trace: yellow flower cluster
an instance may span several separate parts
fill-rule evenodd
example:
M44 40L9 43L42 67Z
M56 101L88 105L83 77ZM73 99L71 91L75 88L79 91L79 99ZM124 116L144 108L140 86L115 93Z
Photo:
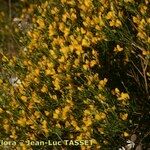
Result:
M114 49L115 52L119 52L123 51L123 48L121 47L119 46L121 45L117 45Z
M104 136L115 132L110 128L111 122L118 124L128 120L128 114L125 112L121 113L116 111L118 107L122 110L130 98L129 93L120 92L118 88L114 89L112 92L116 97L116 103L119 104L117 108L111 99L114 99L106 86L109 79L102 77L99 71L102 65L100 61L101 53L101 49L96 47L109 40L104 32L107 29L111 28L115 31L123 27L123 13L121 9L116 9L115 4L120 6L122 2L103 0L99 1L85 0L78 1L74 0L47 0L39 4L31 4L28 9L23 9L23 13L20 19L24 19L26 13L32 16L31 21L31 28L28 29L26 33L26 45L24 45L27 51L20 51L19 56L15 60L11 60L11 67L16 71L18 76L20 76L21 84L14 88L9 82L0 81L3 86L4 97L3 95L4 102L7 106L4 103L0 109L0 115L5 116L2 120L2 130L10 135L10 139L18 140L21 136L25 139L38 139L42 135L45 139L51 137L52 132L59 136L57 137L64 139L63 135L66 134L68 138L75 139L73 140L93 139L93 145L87 147L90 149L99 149L102 143L105 145L109 144L109 140ZM137 14L137 16L133 16L133 23L135 23L138 32L137 37L150 43L150 39L145 29L150 21L150 19L141 18L141 16ZM121 44L115 43L114 52L123 52L126 50L121 42ZM148 7L144 5L140 5L139 8L142 15L146 14ZM135 2L132 0L123 0L128 5ZM101 135L100 137L102 142L100 143L98 138L94 135ZM6 63L9 61L6 56L3 61ZM29 149L24 145L22 145L23 149ZM82 149L86 149L83 145ZM25 132L26 134L22 136Z
M150 40L149 31L147 27L149 26L150 22L150 18L148 15L147 17L147 12L149 12L150 11L148 7L147 7L149 3L149 1L145 1L145 3L141 3L138 7L138 14L136 14L136 15L132 17L133 23L135 24L137 32L137 36L138 40L142 42L147 45L149 45L150 44ZM149 55L149 49L143 49L143 55Z
M116 13L115 15L116 12L112 10L108 12L106 16L106 19L109 20L109 25L112 27L118 27L122 26L122 24L120 20L119 21L119 17L118 19Z
M117 96L117 98L123 105L127 105L128 103L128 99L129 101L130 97L128 93L120 92L121 91L117 88L116 87L113 91L112 89L112 94Z

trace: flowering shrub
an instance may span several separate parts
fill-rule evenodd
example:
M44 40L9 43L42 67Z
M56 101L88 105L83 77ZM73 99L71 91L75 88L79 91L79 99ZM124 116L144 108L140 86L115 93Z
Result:
M60 140L63 144L59 146L54 146L54 148L62 149L62 148L93 149L115 149L122 146L122 136L129 137L128 128L129 122L128 118L129 104L129 92L121 91L116 87L112 91L106 86L110 79L101 75L100 71L103 67L101 56L104 52L104 47L101 48L102 45L110 41L114 42L111 46L111 54L117 56L123 53L123 62L128 63L133 49L140 47L137 43L142 43L145 47L149 48L149 36L145 29L148 25L149 19L143 20L142 16L133 14L130 18L136 27L137 37L134 42L133 37L128 28L131 23L127 23L126 11L132 11L138 2L124 0L120 1L94 0L83 0L79 1L75 0L58 0L44 1L44 0L39 3L31 4L28 8L24 9L20 18L19 30L17 26L15 29L16 34L24 33L20 38L21 47L18 56L9 59L3 54L2 60L3 70L0 82L2 86L0 92L1 96L0 102L1 106L0 111L1 116L0 120L2 123L0 126L1 133L0 138L7 140L14 140L19 143L22 140L44 141L51 140ZM11 147L15 149L42 149L49 147L47 145L40 147L36 145L21 143ZM93 140L88 146L72 143L66 146L64 140ZM149 8L142 3L138 8L143 16ZM145 59L149 58L149 51L141 48L142 55ZM147 0L145 3L149 3Z

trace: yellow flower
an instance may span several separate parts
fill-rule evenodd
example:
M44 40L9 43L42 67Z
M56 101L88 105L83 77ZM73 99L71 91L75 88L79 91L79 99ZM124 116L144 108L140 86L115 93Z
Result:
M120 20L118 18L115 23L116 28L117 27L120 27L122 24Z
M44 28L45 26L44 20L41 18L40 17L37 21L38 24L40 28Z
M65 27L65 25L62 21L60 24L59 22L59 30L63 32Z
M133 20L134 23L138 24L140 21L141 20L137 17L133 16L132 20Z
M47 127L47 121L45 120L42 121L42 126L43 128Z
M109 11L107 14L106 19L109 19L107 20L112 19L116 16L115 15L114 11Z
M115 26L115 20L111 20L110 22L109 20L109 23L111 27L114 26Z
M56 109L54 113L53 112L53 117L54 119L58 119L59 118L60 110L61 109Z
M89 110L85 110L84 113L85 116L92 114L91 113Z
M140 12L143 14L145 14L147 10L147 6L143 5L145 6L143 6L140 8Z
M18 119L17 122L19 125L24 127L26 124L26 118L22 117Z
M80 129L77 125L75 128L76 131L80 131Z
M55 111L57 115L58 114L60 113L60 109L56 109Z
M73 121L72 119L71 124L73 127L77 127L77 123L74 119Z
M120 47L120 45L117 45L114 49L115 52L119 52L123 51L123 48Z
M80 140L78 141L83 140L82 134L81 133L78 137L77 135L77 140Z
M53 100L57 100L57 95L53 95L51 96Z
M84 70L88 70L89 69L89 65L88 64L84 64L83 67Z
M129 93L123 93L123 91L117 99L120 100L128 100L130 98L128 94Z
M146 50L148 51L145 50L141 53L144 55L150 55L150 51Z
M94 139L90 139L92 140L92 144L96 144L97 146L98 142Z
M106 114L102 112L101 112L97 114L96 113L95 118L97 120L102 120L106 118Z
M120 117L121 119L125 121L126 119L127 121L128 115L127 113L123 114L121 112Z
M83 121L86 127L91 126L92 122L91 117L85 117L87 118L83 118Z
M49 130L47 126L47 121L45 120L43 120L42 125L42 129L45 133L47 136L49 132Z
M54 119L58 119L59 117L59 115L55 113L54 112L53 117Z
M68 112L70 110L70 106L65 106L63 109L64 112Z
M58 8L56 7L54 7L51 11L52 14L55 14L59 12Z
M24 100L22 101L27 102L27 97L25 96L21 96L21 100Z
M82 34L85 34L86 33L86 29L85 31L81 26L81 30L80 28Z
M34 78L34 82L38 84L40 83L38 82L40 82L38 78Z
M70 122L66 121L65 123L65 127L69 127L70 126Z
M82 42L82 46L88 47L89 45L90 47L90 42L87 41L89 40L83 39Z
M86 7L90 7L92 3L91 4L91 0L84 0L84 4Z
M124 137L128 137L129 135L129 133L125 132L123 133Z
M50 112L48 111L44 111L45 115L48 116L50 115Z
M36 118L40 118L40 116L41 116L39 111L35 111L34 116L35 114Z
M32 102L29 103L29 106L30 108L33 108L34 103L41 103L41 100L38 97L32 97L31 101L32 100ZM34 103L33 102L34 102Z
M39 69L35 69L35 71L34 71L36 76L39 76L40 70Z
M55 35L55 30L53 26L51 24L49 27L49 35L50 37L54 35Z
M21 145L21 150L28 150L27 145L23 143L21 143L20 147ZM20 150L20 149L19 148L19 150Z
M147 35L146 34L144 31L139 31L141 32L138 32L137 36L141 38L141 39L145 39Z
M66 61L65 57L63 56L62 55L60 59L58 59L60 63L62 63Z
M120 92L118 88L115 88L115 93L117 94L121 93Z
M7 133L9 131L10 127L8 124L4 124L3 127L6 131Z
M90 104L92 105L89 105L91 111L95 110L94 109L94 105Z
M104 134L104 128L98 128L98 131L102 134Z
M65 28L63 32L64 32L64 37L67 37L69 35L70 31L70 29L69 28Z
M96 65L97 64L96 60L91 60L90 63L90 67L92 67Z
M35 142L36 138L35 135L33 134L35 133L28 133L27 135L30 140L34 140Z
M30 119L29 118L26 122L27 125L32 125L34 122Z
M48 91L48 87L45 85L44 85L41 90L41 92L46 93Z
M76 50L77 51L75 51L77 55L79 55L83 53L83 50L81 45L76 45L74 46Z
M9 136L15 140L17 139L16 131L13 129L11 132L13 133Z
M61 126L58 122L56 125L56 127L61 128Z
M4 112L2 108L0 108L0 114Z
M79 59L75 59L74 62L74 66L79 66L80 60Z
M52 81L52 82L55 87L55 90L60 90L60 80L57 78L56 77L54 81Z
M62 15L62 21L65 22L66 22L67 18L68 18L68 14L66 13Z
M59 50L66 56L70 49L68 48L70 47L63 47Z
M67 112L71 111L70 110L70 106L65 106L62 110L62 116L66 117Z
M46 69L45 72L46 75L54 75L56 73L54 69L53 68L51 69Z
M97 96L95 97L98 98L99 101L103 103L106 99L106 97L101 94L100 94Z
M100 89L104 88L108 80L109 79L104 78L104 79L99 81L99 86L98 84L99 89Z
M67 113L66 112L62 112L62 116L61 116L63 120L66 120L67 118Z
M9 62L9 59L4 55L3 54L2 61L5 62Z
M53 68L54 66L55 65L51 62L50 62L48 63L47 64L48 68Z

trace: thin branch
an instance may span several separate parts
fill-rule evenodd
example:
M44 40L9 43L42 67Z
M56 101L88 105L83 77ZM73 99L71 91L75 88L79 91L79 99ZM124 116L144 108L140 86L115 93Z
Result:
M148 62L146 60L142 60L141 58L141 64L143 71L143 75L145 86L146 93L148 94L148 85L147 81L146 72L148 64ZM145 64L144 62L145 61Z
M132 43L130 44L137 48L141 50L142 52L143 50L143 48L142 48L138 45L134 43Z
M143 74L142 73L136 65L135 65L133 61L131 61L131 62L136 69L143 78Z

